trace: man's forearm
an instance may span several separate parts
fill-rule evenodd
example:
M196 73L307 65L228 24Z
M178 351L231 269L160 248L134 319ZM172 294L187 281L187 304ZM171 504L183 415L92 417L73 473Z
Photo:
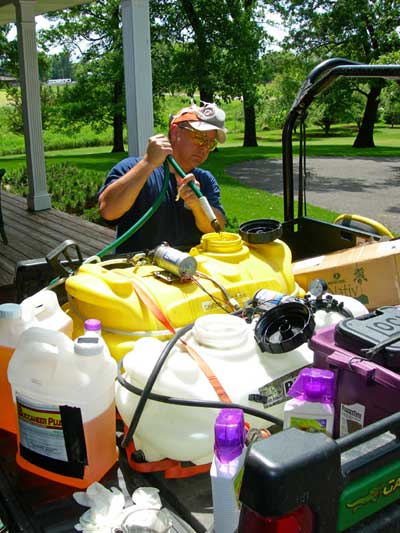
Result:
M122 177L110 184L101 194L99 198L99 208L101 216L106 220L116 220L126 213L134 203L150 175L154 171L154 166L145 160L141 160Z

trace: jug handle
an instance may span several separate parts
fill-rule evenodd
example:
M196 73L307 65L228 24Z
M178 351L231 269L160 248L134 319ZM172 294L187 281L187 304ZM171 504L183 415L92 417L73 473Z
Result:
M58 303L57 297L55 293L46 288L42 290L27 298L21 302L22 306L29 306L33 312L35 317L43 311L36 309L43 305L44 309L55 310L57 309Z
M57 348L59 352L61 351L73 353L73 342L68 336L63 333L45 328L34 326L29 328L22 333L20 337L20 343L30 343L39 342L51 345Z

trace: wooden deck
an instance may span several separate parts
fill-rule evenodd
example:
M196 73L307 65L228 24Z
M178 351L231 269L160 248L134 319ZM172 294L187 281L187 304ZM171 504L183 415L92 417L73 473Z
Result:
M94 255L114 240L115 236L114 230L84 220L76 216L70 215L54 209L37 212L31 212L27 210L27 203L25 198L2 191L1 200L4 226L8 240L8 246L0 240L0 287L14 283L15 266L18 261L32 259L43 258L66 239L72 239L79 247L84 258Z

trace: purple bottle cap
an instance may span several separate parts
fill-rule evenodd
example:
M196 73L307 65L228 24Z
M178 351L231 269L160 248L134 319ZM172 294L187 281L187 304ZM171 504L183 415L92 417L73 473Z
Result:
M333 403L335 394L335 375L333 371L314 368L305 368L300 371L296 380L288 391L289 396L305 401L325 403Z
M84 323L84 329L87 331L97 331L101 330L101 324L100 320L96 319L86 319Z
M241 454L245 444L244 412L240 409L230 408L226 408L221 410L216 420L214 428L215 439L214 450L217 457L221 463L228 463L237 457Z

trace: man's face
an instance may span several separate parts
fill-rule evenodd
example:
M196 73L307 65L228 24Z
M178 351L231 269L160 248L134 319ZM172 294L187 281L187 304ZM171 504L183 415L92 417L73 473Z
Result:
M183 169L188 172L194 168L201 165L207 158L210 150L215 148L216 131L200 132L192 130L182 122L182 125L172 124L170 132L172 149L174 157Z

